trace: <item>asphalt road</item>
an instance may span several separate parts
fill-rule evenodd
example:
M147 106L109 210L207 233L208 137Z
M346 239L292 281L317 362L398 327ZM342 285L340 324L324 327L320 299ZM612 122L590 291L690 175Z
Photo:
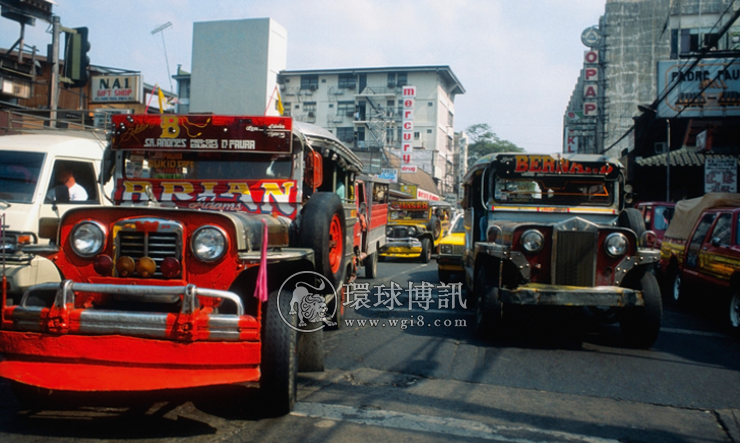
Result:
M170 393L156 393L145 399L118 398L120 404L111 408L111 397L94 398L107 406L64 406L57 410L24 411L12 396L8 383L0 383L0 442L89 442L111 441L166 442L258 441L262 442L467 441L544 442L740 442L740 341L728 336L709 313L665 310L662 333L651 350L636 350L624 346L617 325L596 325L588 315L551 316L523 315L501 337L490 343L475 338L472 312L450 304L452 296L441 291L447 306L440 307L436 264L394 260L378 264L378 279L357 279L368 287L367 305L345 311L346 325L337 331L324 331L326 371L300 374L299 402L291 415L274 418L263 417L252 388L236 386ZM393 281L402 287L393 310L388 308ZM414 298L409 309L409 280ZM428 293L432 300L425 306Z

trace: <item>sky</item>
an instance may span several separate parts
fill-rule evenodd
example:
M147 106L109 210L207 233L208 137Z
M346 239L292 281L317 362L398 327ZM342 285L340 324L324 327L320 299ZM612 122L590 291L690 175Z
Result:
M497 136L531 152L558 152L562 150L563 116L583 64L584 46L579 38L584 29L598 24L607 0L201 0L54 0L53 12L65 28L89 27L91 64L142 72L144 82L169 90L178 66L191 73L193 23L197 22L254 18L271 18L287 30L287 70L445 65L450 67L467 92L455 98L455 131L462 131L475 124L488 124ZM26 27L24 43L42 48L42 56L51 40L48 23L37 19L35 27ZM0 17L0 47L9 48L20 36L20 24ZM168 22L173 25L155 35L150 32Z

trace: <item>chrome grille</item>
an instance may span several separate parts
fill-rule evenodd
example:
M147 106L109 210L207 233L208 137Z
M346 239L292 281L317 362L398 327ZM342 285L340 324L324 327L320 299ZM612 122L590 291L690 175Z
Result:
M143 257L148 257L154 260L157 266L154 278L161 278L161 263L167 257L173 257L182 261L182 228L180 224L167 221L148 219L122 221L118 224L120 228L115 239L116 251L116 259L123 256L127 256L137 260ZM156 223L157 229L137 230L137 221L144 226Z
M408 237L408 228L404 226L401 226L397 227L393 227L392 229L392 233L390 237L395 238L404 238Z
M596 249L598 240L598 231L554 231L554 238L555 247L553 251L552 263L554 284L560 285L583 286L591 287L595 284Z

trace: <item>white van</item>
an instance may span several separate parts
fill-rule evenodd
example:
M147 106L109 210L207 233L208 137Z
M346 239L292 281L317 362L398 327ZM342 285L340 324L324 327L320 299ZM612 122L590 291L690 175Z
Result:
M38 131L40 132L0 136L0 214L5 216L5 228L0 257L0 276L4 270L7 280L8 298L20 297L31 285L48 282L59 282L61 277L54 264L47 259L21 251L24 245L49 243L39 237L39 224L42 219L57 219L70 208L88 205L110 204L98 179L106 141L104 134L84 131ZM70 172L87 195L87 200L71 199L66 185L59 183L60 176Z

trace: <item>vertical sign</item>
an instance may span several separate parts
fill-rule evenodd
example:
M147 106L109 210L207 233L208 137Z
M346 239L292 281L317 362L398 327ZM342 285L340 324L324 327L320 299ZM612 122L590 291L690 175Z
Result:
M575 131L569 127L565 127L565 153L578 153L578 138Z
M402 166L411 166L412 161L414 124L413 120L415 104L416 88L415 86L404 86L402 89L402 98L403 102L402 111Z
M584 52L584 65L583 78L584 82L583 97L583 112L584 116L591 117L598 115L598 106L594 100L598 100L598 86L596 83L599 79L599 70L598 66L599 60L599 52L593 49Z

